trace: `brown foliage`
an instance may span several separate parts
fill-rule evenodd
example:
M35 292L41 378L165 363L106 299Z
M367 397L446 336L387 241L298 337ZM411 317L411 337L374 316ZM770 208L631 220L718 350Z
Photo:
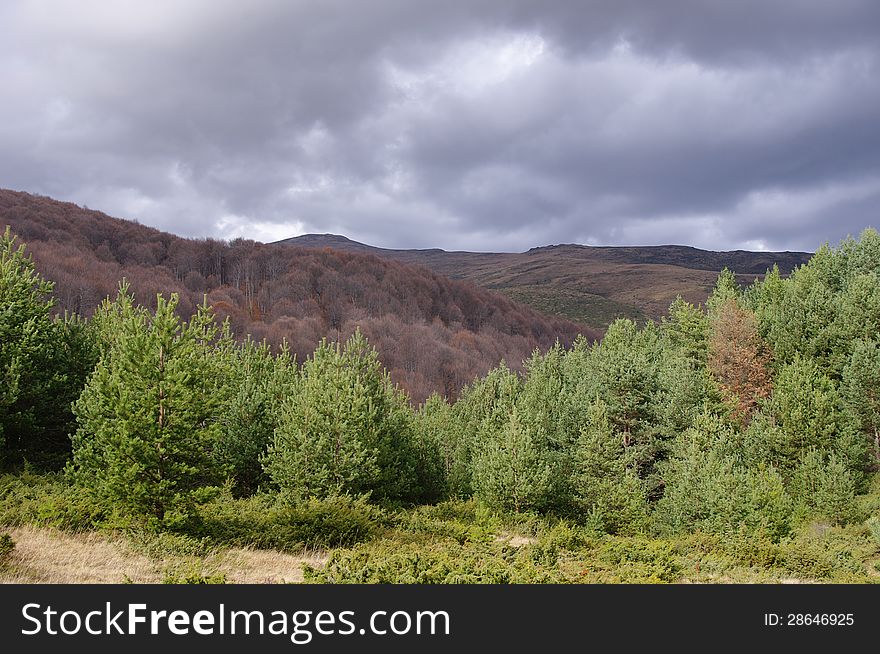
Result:
M724 301L712 318L708 357L709 368L724 392L732 398L736 404L735 415L745 425L750 422L760 400L769 396L772 389L769 365L771 358L769 347L759 334L757 319L752 311L742 308L735 299Z
M300 362L310 355L321 338L344 339L359 326L375 346L394 380L409 391L414 402L423 401L433 390L454 398L462 386L504 360L514 368L536 348L547 349L558 339L568 345L579 332L596 339L599 333L563 319L552 318L467 282L453 281L422 267L329 248L318 249L296 248L237 239L229 243L213 239L186 239L74 205L24 193L0 190L0 229L7 224L27 243L40 272L56 283L57 309L90 315L104 297L113 294L120 279L127 278L138 302L154 307L156 294L179 293L181 314L188 315L207 297L220 319L228 319L234 332L242 338L247 333L276 345L286 338Z

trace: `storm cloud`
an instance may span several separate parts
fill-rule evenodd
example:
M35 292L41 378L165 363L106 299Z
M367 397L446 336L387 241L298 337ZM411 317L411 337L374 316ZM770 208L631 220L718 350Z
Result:
M870 0L800 1L541 2L372 0L365 2L254 0L54 1L16 0L0 4L0 186L45 194L188 236L238 237L269 241L309 232L335 232L379 246L515 251L552 243L627 244L681 243L712 249L812 249L880 223L880 4Z

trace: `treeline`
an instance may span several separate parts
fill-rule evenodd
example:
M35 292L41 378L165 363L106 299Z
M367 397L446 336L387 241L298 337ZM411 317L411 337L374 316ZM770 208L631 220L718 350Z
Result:
M0 191L0 225L8 224L27 244L39 271L54 282L54 312L90 316L107 296L114 296L119 279L126 278L136 302L155 310L157 294L178 295L177 313L185 317L195 312L205 297L220 321L228 318L233 333L267 341L275 348L285 340L291 352L303 362L323 338L343 342L359 328L369 339L395 382L404 387L415 402L421 402L434 392L453 399L465 384L484 374L503 359L516 366L537 347L546 350L558 338L568 345L580 333L595 339L600 333L557 318L550 318L469 283L450 280L421 267L387 261L370 255L266 245L247 240L186 239L71 204L18 192Z
M663 321L640 327L627 319L615 322L600 343L580 339L530 356L521 375L502 364L465 388L454 404L435 394L414 411L405 393L392 382L364 335L357 331L342 344L323 341L300 367L287 347L277 353L250 339L237 343L205 304L182 322L174 295L149 309L137 303L126 284L87 321L50 319L50 288L7 232L2 249L2 373L5 382L0 414L8 466L57 444L64 424L73 438L66 466L68 478L100 507L100 519L139 521L160 528L180 528L199 518L199 506L225 492L230 498L272 497L283 506L300 506L317 498L360 497L379 504L433 503L449 497L474 497L491 510L558 515L610 534L715 532L748 532L778 541L807 520L844 524L865 520L856 501L880 459L880 234L871 230L835 249L824 247L786 280L776 270L743 291L726 270L704 308L676 301Z

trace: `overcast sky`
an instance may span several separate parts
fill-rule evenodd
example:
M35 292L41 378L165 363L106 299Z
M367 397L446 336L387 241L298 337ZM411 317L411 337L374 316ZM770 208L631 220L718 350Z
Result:
M0 7L0 187L46 194L186 236L236 237L268 241L310 232L331 232L379 246L516 251L551 243L634 244L678 243L713 249L812 249L880 223L880 6L876 0L657 0L634 1L368 0L295 2L288 0L5 0Z

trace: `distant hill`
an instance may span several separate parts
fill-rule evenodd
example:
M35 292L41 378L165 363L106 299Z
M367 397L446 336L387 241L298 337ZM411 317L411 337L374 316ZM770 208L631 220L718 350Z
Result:
M366 253L392 260L425 266L450 278L468 280L530 306L544 313L567 318L595 328L605 328L614 318L659 319L678 294L694 304L705 301L720 271L726 267L736 272L740 283L749 283L776 264L784 274L807 262L812 254L800 252L752 252L746 251L712 252L686 246L602 247L567 244L538 247L523 253L448 252L440 249L383 249L356 242L342 236L330 234L309 234L277 242L284 245Z
M454 398L462 386L504 360L515 369L537 348L546 349L558 339L568 345L580 332L592 340L602 333L564 319L548 317L531 308L466 281L454 281L424 267L373 256L366 250L327 248L325 243L310 247L290 248L238 239L230 243L212 239L186 239L72 204L14 191L0 190L0 231L9 224L31 252L41 274L56 283L57 309L90 315L106 295L115 295L118 280L127 277L139 303L154 305L156 293L179 293L181 313L188 316L205 296L221 318L227 318L240 338L248 333L276 344L286 338L300 361L310 354L321 338L344 339L359 326L376 348L394 380L406 388L416 402L435 391Z

